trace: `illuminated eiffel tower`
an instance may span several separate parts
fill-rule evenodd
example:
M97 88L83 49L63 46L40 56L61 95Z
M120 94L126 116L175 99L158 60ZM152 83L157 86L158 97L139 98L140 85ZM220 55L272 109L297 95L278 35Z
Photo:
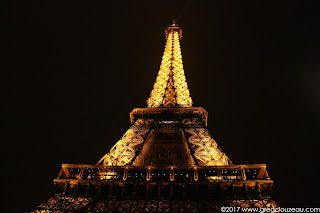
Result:
M207 128L207 111L200 107L193 107L184 72L180 47L180 41L182 37L182 30L174 23L165 30L167 40L159 71L153 89L147 102L147 108L136 108L130 114L131 126L123 136L101 160L95 165L83 165L63 164L58 178L54 180L54 193L50 199L36 207L32 212L220 212L222 206L237 207L277 207L276 203L271 199L271 194L273 181L269 178L265 164L243 165L234 165L211 136Z

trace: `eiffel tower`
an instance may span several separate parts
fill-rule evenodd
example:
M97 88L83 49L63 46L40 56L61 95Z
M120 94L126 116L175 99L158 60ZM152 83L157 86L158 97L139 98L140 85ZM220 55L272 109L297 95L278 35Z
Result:
M175 22L165 30L166 40L165 48L157 78L148 100L146 108L135 108L130 114L131 126L119 141L112 147L110 151L99 160L96 165L63 164L60 173L54 181L54 191L51 198L34 208L31 212L37 213L44 212L220 212L222 207L245 207L274 208L279 206L271 197L273 181L269 178L265 164L243 165L234 165L212 137L207 128L207 111L201 107L193 107L184 72L180 44L182 36L182 30Z

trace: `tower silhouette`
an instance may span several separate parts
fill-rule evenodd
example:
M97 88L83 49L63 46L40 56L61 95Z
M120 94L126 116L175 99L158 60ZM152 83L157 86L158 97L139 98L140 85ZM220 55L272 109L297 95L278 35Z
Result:
M180 44L182 36L182 29L174 23L165 30L166 38L166 44L157 78L148 100L146 108L135 108L130 114L131 126L119 141L100 159L96 165L83 165L63 164L57 179L54 180L54 192L51 198L33 209L32 212L150 212L219 212L222 207L245 207L274 208L278 205L271 198L273 180L269 178L265 164L243 165L234 165L211 136L207 128L207 111L201 107L193 107L191 98L184 72Z

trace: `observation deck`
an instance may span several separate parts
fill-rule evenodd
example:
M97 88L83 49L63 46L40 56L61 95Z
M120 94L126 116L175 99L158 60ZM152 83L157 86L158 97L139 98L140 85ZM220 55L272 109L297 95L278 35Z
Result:
M164 108L136 108L131 111L129 115L130 115L130 119L131 123L133 123L138 119L152 119L157 121L166 120L182 120L186 118L197 118L201 121L206 125L207 125L208 115L208 113L204 108L200 107L168 107Z
M55 194L99 197L103 196L110 197L116 196L129 197L178 197L182 198L194 197L204 199L215 199L223 197L228 197L232 198L237 197L269 198L272 188L273 181L269 178L265 164L243 165L211 166L178 167L172 166L163 168L152 166L141 167L129 166L82 165L72 164L63 164L58 178L54 180L55 190Z

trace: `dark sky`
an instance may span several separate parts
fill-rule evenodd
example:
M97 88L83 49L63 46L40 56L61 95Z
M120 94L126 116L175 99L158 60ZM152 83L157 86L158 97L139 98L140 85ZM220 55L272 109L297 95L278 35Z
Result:
M95 164L121 137L130 126L128 113L135 107L145 107L159 68L165 42L164 30L173 18L177 17L187 1L163 1L48 1L31 1L11 2L3 8L6 17L4 26L9 28L4 34L9 47L5 57L8 67L3 70L7 75L3 101L5 120L5 144L2 177L7 181L2 183L2 193L6 196L1 205L8 212L21 212L43 202L50 196L53 180L58 175L62 163ZM319 4L314 1L275 1L192 1L179 22L183 30L181 45L185 71L194 106L203 106L209 113L208 128L222 149L235 164L267 163L269 174L274 181L275 198L281 205L289 207L319 207L319 159L320 83L320 49Z

